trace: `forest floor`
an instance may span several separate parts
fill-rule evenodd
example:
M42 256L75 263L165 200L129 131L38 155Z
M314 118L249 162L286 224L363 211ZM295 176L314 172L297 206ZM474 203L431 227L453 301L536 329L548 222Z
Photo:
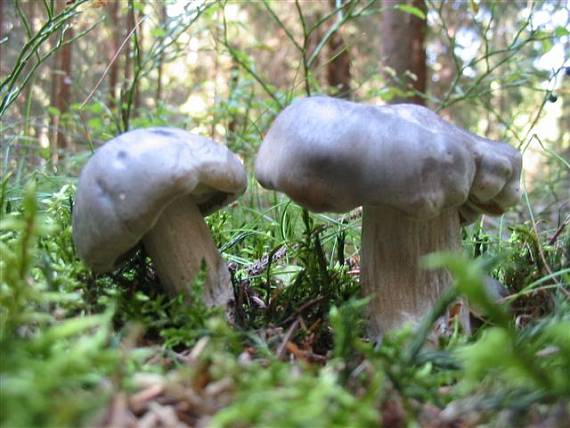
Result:
M452 316L445 332L434 330L435 321L447 310L457 314L460 303L442 300L417 328L406 328L387 334L379 345L365 338L363 309L368 301L359 297L359 211L341 218L309 214L285 200L269 205L256 189L242 197L252 205L237 204L208 218L209 226L232 271L235 305L232 320L200 303L201 279L196 281L193 302L165 297L149 258L140 249L120 271L96 276L76 258L71 235L71 209L74 193L73 180L45 176L24 187L12 185L5 177L2 188L2 350L2 425L8 427L33 426L169 427L181 426L338 427L384 426L389 427L564 427L570 419L570 315L569 284L570 232L565 223L512 223L499 235L495 221L485 220L465 230L463 240L466 256L440 256L437 262L453 271L456 294L471 302L474 333L466 336ZM502 282L507 296L498 302L480 297L486 273Z

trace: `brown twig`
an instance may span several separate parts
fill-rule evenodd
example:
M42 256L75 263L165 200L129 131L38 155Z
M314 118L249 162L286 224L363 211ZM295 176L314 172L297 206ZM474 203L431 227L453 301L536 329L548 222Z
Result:
M293 342L289 341L287 344L287 350L294 355L299 359L304 359L310 362L315 362L323 364L328 360L324 355L320 355L308 350L304 350L300 348Z
M324 296L318 296L315 298L310 300L302 305L290 316L284 321L280 324L286 324L291 321L292 321L293 318L297 318L302 315L303 312L310 307L321 302L323 299L324 301Z
M570 221L570 217L564 222L563 222L550 239L548 243L549 245L553 245L564 230Z
M160 384L156 384L142 390L138 392L129 398L129 405L131 410L136 414L140 413L147 406L149 401L153 400L164 392L164 386Z
M277 351L277 358L279 359L283 359L285 355L285 350L287 349L287 345L298 328L300 323L298 318L291 325L286 333L284 338Z

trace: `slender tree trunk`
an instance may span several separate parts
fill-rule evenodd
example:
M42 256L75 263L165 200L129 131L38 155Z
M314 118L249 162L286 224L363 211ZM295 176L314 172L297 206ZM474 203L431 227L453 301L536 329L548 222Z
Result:
M131 39L126 43L125 50L125 62L124 75L125 85L129 86L132 76L132 71L133 65L131 43ZM128 3L126 21L126 37L128 37L135 25L134 10L132 0L129 0Z
M58 110L58 114L53 114L50 121L51 127L52 160L55 164L59 159L60 150L69 148L70 144L61 128L61 119L69 108L71 95L72 71L72 43L68 43L59 49L54 58L52 83L51 94L51 105ZM66 27L63 42L69 41L73 36L73 27ZM65 0L56 0L55 8L57 14L66 7Z
M332 35L328 42L328 60L326 73L328 86L332 89L334 95L343 98L349 99L351 94L350 91L351 71L350 64L350 54L341 33L341 28ZM333 0L328 1L333 10L336 8L336 2Z
M61 73L59 77L57 104L56 106L60 112L62 116L68 112L71 103L72 75L73 47L73 43L69 43L62 47L60 53L60 60L59 65ZM65 149L70 149L72 145L71 141L68 140L63 132L58 132L57 144L58 148ZM65 42L73 38L73 28L69 27L66 32L64 39Z
M107 11L110 21L111 40L109 44L110 48L108 54L108 60L110 63L118 50L120 45L119 20L119 0L111 0L107 5ZM118 79L119 62L118 59L111 64L109 72L109 103L111 110L116 106L116 91Z
M24 136L32 136L32 128L30 121L32 115L33 95L33 89L35 85L36 75L34 75L26 86L25 91L23 111L24 111ZM36 11L35 2L29 2L24 6L26 6L25 11L32 35L35 32L34 25ZM0 0L0 5L2 4L4 0ZM2 38L0 35L0 40ZM0 14L1 16L1 9Z
M49 138L51 157L51 162L55 165L58 161L57 132L59 125L59 115L52 112L50 112L49 127L49 133L48 131ZM55 107L57 103L58 85L59 84L58 73L59 56L57 53L52 56L50 73L51 77L50 100L50 107ZM57 0L54 6L56 14L59 10L60 2Z
M144 7L145 3L144 0L140 0L140 4L141 8L139 11L139 20L141 20L138 29L137 28L139 54L142 62L143 53L144 39L144 34L143 23L142 19L144 15ZM140 108L141 104L140 84L138 80L135 84L134 101L134 112L138 112ZM134 17L133 13L133 20L132 25L135 26Z
M306 43L306 55L310 57L323 37L324 29L322 24L321 24L311 32ZM321 85L324 83L324 74L321 69L322 63L322 54L318 54L310 69L314 79ZM313 26L322 19L322 13L320 10L316 10L313 14L308 16L307 21L309 29Z
M57 132L59 125L60 115L50 111L48 134L50 147L51 159L51 163L55 165L59 161L57 139ZM55 107L57 102L56 100L58 92L58 77L57 73L58 55L56 54L52 59L51 77L50 100L50 106Z
M158 106L161 100L162 96L163 89L162 85L163 75L163 52L161 51L159 55L157 69L158 69L157 84L156 90L155 101L156 105ZM159 7L159 21L162 29L165 27L167 19L167 14L166 5L164 2L160 2Z
M213 88L214 90L212 98L212 106L213 110L218 100L218 79L220 68L219 56L214 54L213 75L212 79L213 81ZM220 27L221 15L219 11L217 11L215 17L214 39L215 47L215 52L218 52L217 45L219 40L221 36L220 31ZM210 127L210 139L216 140L216 128L217 118L215 112Z
M125 74L124 76L126 84L129 84L131 79L133 76L133 60L131 52L131 42L130 39L125 47ZM128 38L135 25L135 12L133 7L132 0L129 0L127 9L126 26L127 29L126 36Z
M230 71L230 78L228 91L229 95L228 97L228 101L231 101L234 96L238 86L239 82L239 63L238 65L232 57L232 63ZM238 119L239 113L237 114L232 114L230 119L227 125L228 137L233 139L235 135L236 129L238 125Z
M427 27L426 21L406 12L396 9L389 8L381 14L381 30L382 34L381 49L381 54L383 61L383 73L386 77L389 84L398 88L403 91L413 91L425 93L426 89L426 63L425 40ZM426 5L424 0L387 0L384 5L391 6L399 4L412 6L426 13ZM412 102L424 105L424 98L416 94L411 96L399 95L390 101L394 102Z
M133 0L128 0L126 23L126 37L131 37L131 39L127 41L125 48L125 56L124 79L121 92L121 113L123 125L123 131L129 131L129 126L130 118L132 114L132 105L127 105L130 103L129 96L130 96L129 91L132 83L133 73L133 58L131 46L133 36L129 36L135 27L134 5Z

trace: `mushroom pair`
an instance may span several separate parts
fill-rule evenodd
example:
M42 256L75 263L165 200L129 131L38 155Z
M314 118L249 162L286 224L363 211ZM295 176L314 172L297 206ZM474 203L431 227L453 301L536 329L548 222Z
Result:
M431 271L422 269L419 262L422 256L435 251L456 250L460 248L460 225L474 221L481 213L499 215L520 199L521 154L506 143L488 140L463 130L445 121L427 108L411 104L372 106L326 97L310 97L296 101L279 114L266 136L256 158L256 177L263 187L283 192L296 202L312 211L346 212L363 205L361 260L360 272L363 294L373 296L368 309L370 333L376 336L410 321L415 323L430 309L436 300L451 284L451 278L445 270Z
M247 178L243 165L237 157L225 147L205 138L175 128L150 128L136 130L120 135L99 148L83 169L79 181L73 213L73 238L78 254L96 272L108 272L117 267L125 256L141 241L152 260L162 283L171 294L183 293L188 294L191 286L204 261L208 270L204 286L204 302L208 305L226 305L233 296L229 272L218 251L203 217L236 199L247 187Z
M261 146L256 161L256 177L263 187L284 192L301 205L313 211L344 212L363 205L361 264L361 281L364 294L373 296L368 309L371 334L379 335L408 321L417 322L452 282L446 270L430 271L422 269L419 262L423 255L437 251L458 249L460 245L460 224L474 221L481 213L499 215L520 199L521 154L508 144L484 139L448 123L424 107L404 104L378 107L325 97L310 97L296 101L278 116ZM73 237L79 255L97 272L109 272L141 241L154 263L162 283L172 293L188 293L203 260L208 268L204 299L207 305L226 305L232 296L229 272L212 239L203 217L237 198L246 188L247 178L240 160L225 147L204 138L174 128L149 128L122 134L99 149L82 171L73 213Z

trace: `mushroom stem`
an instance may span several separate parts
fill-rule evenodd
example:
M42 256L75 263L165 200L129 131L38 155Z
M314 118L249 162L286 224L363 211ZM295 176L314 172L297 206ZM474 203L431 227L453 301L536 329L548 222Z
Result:
M460 244L460 219L456 209L445 211L436 218L421 221L410 218L400 211L387 206L364 206L362 223L361 282L364 295L373 297L368 307L370 333L375 337L392 329L400 327L407 321L416 324L425 315L445 289L449 288L452 282L450 274L444 270L426 270L419 265L421 257L432 252L458 249Z
M201 268L203 259L208 267L207 278L204 284L204 303L209 306L224 305L231 299L232 293L230 273L213 240L208 227L197 205L191 197L187 196L176 199L166 208L155 225L143 238L144 247L152 260L162 283L170 294L174 295L182 292L188 296L194 280Z

